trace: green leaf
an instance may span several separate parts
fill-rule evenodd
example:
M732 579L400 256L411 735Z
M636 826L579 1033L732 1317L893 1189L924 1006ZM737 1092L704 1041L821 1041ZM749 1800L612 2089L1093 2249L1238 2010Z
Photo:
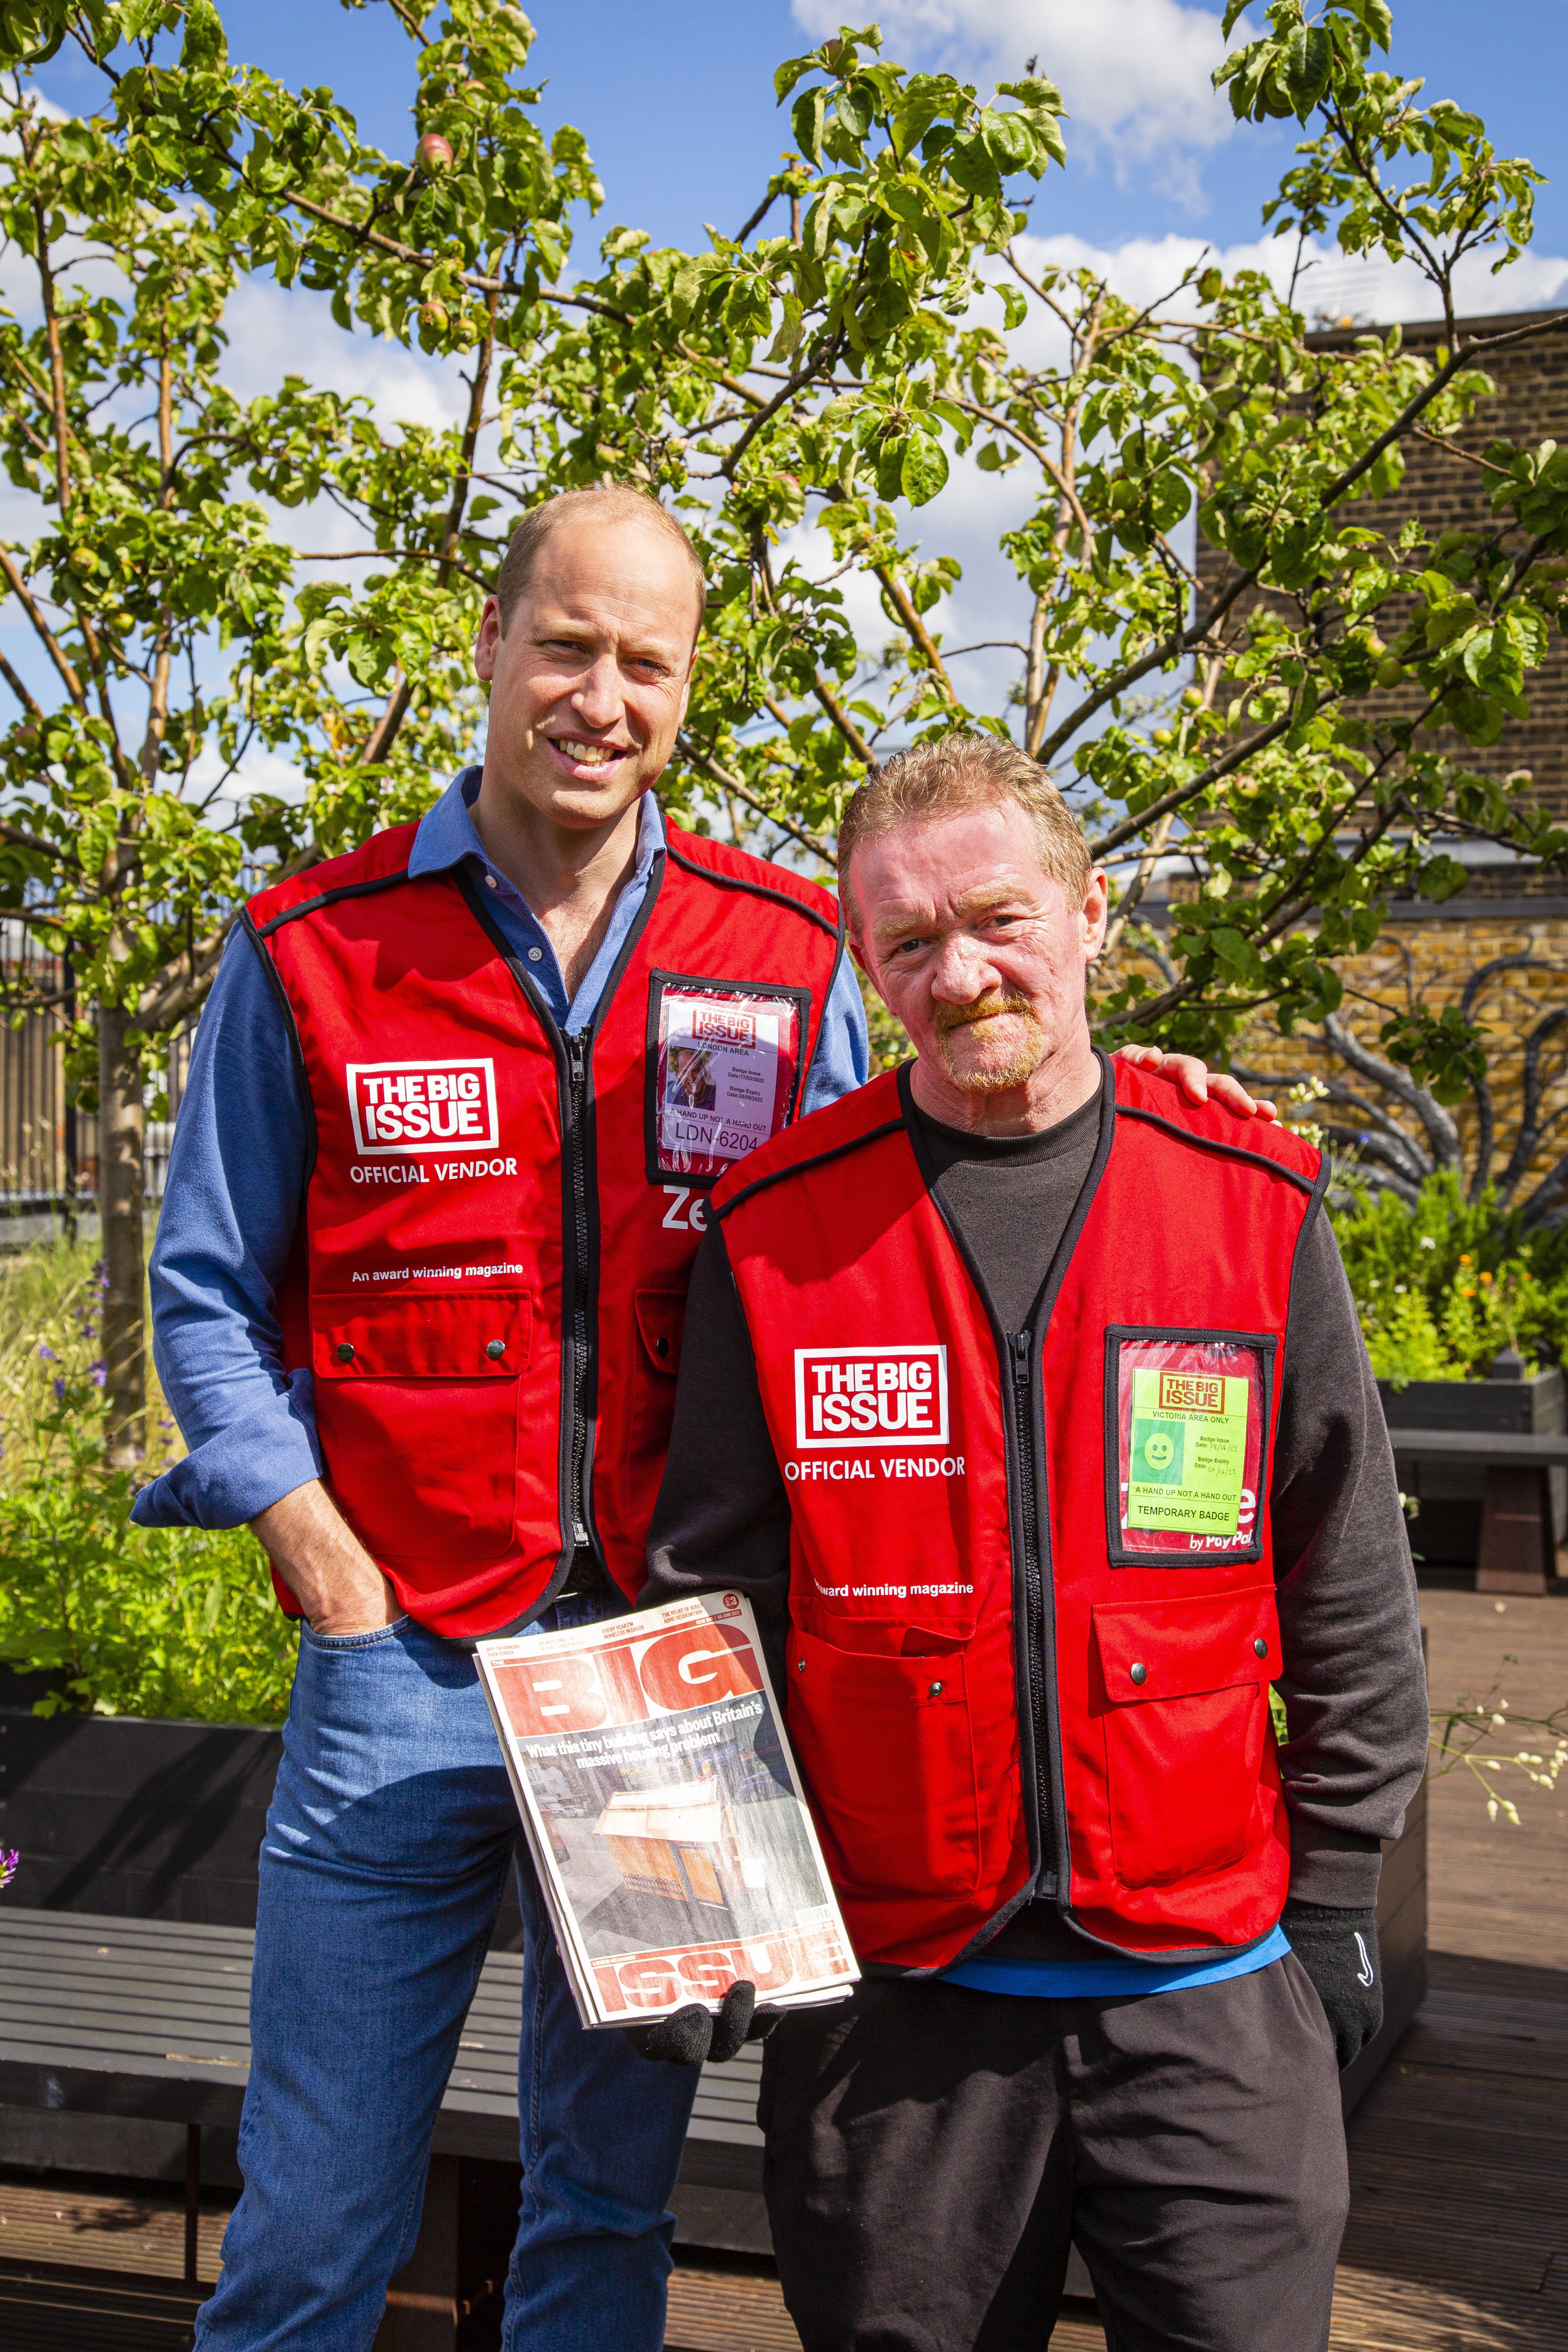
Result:
M1387 0L1352 0L1356 14L1365 27L1373 43L1386 54L1390 48L1393 26L1392 11Z
M804 75L814 68L816 61L814 58L807 56L786 60L776 68L773 77L776 101L782 103Z
M792 128L796 145L806 158L815 164L820 165L824 125L829 92L818 84L797 98L792 111Z
M900 488L912 505L921 506L935 497L945 485L949 475L948 458L941 440L918 432L910 436L904 451L900 471Z

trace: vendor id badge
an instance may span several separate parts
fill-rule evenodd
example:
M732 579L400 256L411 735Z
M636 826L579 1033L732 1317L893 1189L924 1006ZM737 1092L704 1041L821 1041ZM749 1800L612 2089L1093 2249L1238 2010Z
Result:
M692 1187L709 1185L784 1129L795 1115L810 1004L810 991L782 986L752 987L710 979L655 971L650 982L646 1125L648 1180L658 1183L675 1176Z
M1276 1339L1270 1335L1116 1328L1107 1332L1106 1461L1108 1533L1112 1564L1170 1564L1218 1557L1245 1561L1261 1557L1259 1510L1271 1402Z

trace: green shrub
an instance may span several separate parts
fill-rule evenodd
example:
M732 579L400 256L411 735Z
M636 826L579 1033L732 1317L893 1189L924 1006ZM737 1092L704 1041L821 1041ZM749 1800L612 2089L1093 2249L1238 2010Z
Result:
M267 1724L281 1721L287 1706L297 1636L274 1602L263 1553L247 1530L141 1530L128 1519L135 1480L107 1469L100 1424L99 1277L87 1251L62 1246L26 1251L0 1264L0 1656L22 1671L47 1670L57 1675L56 1693L38 1711L72 1706L101 1712ZM157 1472L181 1447L156 1394L149 1410L153 1444L143 1476Z
M1414 1381L1484 1378L1500 1349L1516 1349L1531 1371L1562 1360L1568 1342L1568 1245L1558 1233L1521 1234L1517 1218L1500 1215L1490 1187L1473 1202L1466 1199L1457 1173L1445 1171L1426 1180L1414 1209L1391 1193L1354 1202L1335 1215L1336 1231L1375 1374L1400 1388Z

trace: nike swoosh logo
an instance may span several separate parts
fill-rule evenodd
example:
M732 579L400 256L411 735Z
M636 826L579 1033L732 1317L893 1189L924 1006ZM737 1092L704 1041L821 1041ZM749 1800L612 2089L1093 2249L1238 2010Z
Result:
M1355 1940L1361 1958L1362 1966L1357 1979L1363 1986L1370 1988L1375 1981L1375 1975L1362 1933L1355 1931Z

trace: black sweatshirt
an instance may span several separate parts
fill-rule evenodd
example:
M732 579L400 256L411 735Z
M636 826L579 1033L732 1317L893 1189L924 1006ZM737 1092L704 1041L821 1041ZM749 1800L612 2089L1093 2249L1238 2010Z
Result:
M1375 1901L1381 1840L1395 1837L1426 1763L1427 1710L1413 1569L1384 1417L1334 1236L1321 1213L1302 1243L1285 1348L1270 1499L1289 1738L1280 1758L1292 1833L1291 1895L1309 1902L1352 1908ZM787 1619L790 1506L762 1407L752 1346L719 1224L710 1223L692 1269L669 1459L650 1531L646 1605L721 1585L747 1592L777 1661ZM972 1137L915 1114L945 1205L973 1254L1004 1329L1024 1328L1090 1166L1100 1117L1099 1097L1040 1135L998 1141ZM987 1948L987 1957L1081 1958L1083 1947L1049 1904L1027 1905Z

